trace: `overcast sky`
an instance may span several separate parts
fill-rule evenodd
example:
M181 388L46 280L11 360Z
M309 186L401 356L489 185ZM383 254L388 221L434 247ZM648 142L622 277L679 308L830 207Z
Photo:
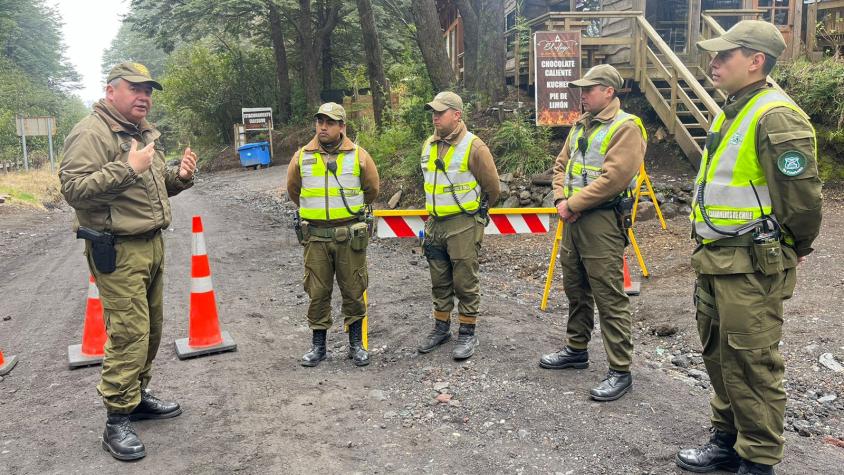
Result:
M87 105L103 97L104 79L101 74L102 52L109 47L121 24L121 17L129 11L129 0L48 0L48 4L55 5L62 16L64 41L67 47L66 55L82 78L82 88L77 93Z

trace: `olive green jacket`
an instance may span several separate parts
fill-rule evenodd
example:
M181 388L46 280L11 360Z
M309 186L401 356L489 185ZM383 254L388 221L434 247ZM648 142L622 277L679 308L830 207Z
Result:
M193 185L192 180L184 181L178 177L178 167L166 166L164 149L158 141L161 133L145 120L138 126L133 125L103 99L94 105L93 113L77 123L65 140L63 157L59 170L62 194L70 205L76 210L75 230L79 225L100 231L110 231L117 235L133 235L169 227L171 220L171 211L168 197L173 196ZM133 137L138 143L138 150L154 140L156 151L151 168L138 176L129 166L127 160Z

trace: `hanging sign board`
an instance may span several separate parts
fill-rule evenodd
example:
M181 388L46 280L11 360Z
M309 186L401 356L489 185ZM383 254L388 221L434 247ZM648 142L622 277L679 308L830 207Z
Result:
M581 110L580 90L575 87L570 87L569 83L580 78L581 72L581 35L579 31L567 32L542 31L534 33L535 85L536 126L569 126L575 123L580 116Z

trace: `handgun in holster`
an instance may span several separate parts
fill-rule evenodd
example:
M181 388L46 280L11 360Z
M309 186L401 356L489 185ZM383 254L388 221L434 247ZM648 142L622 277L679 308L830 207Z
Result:
M77 231L77 239L85 239L91 243L91 248L90 255L97 270L101 273L107 274L115 271L116 267L116 258L115 239L114 235L108 232L102 232L80 226Z
M301 245L305 245L304 233L302 227L302 221L300 217L299 210L294 211L294 218L293 225L296 236L298 241Z

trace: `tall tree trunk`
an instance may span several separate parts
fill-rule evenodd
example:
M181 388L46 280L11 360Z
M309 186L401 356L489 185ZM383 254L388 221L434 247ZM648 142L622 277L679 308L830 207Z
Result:
M471 93L478 93L478 71L479 45L479 16L477 12L477 5L482 0L456 0L456 4L462 18L463 30L464 54L464 65L463 80L464 88Z
M367 59L367 66L373 103L374 116L376 125L379 130L383 129L384 111L387 106L387 101L390 96L390 92L386 80L382 59L383 55L381 45L377 33L374 14L372 9L371 0L356 0L360 18L363 40L363 44Z
M292 23L296 30L302 50L302 83L308 109L316 109L320 103L320 87L321 83L320 70L321 65L320 56L327 39L332 33L338 22L341 0L329 0L323 5L321 1L316 29L313 23L311 0L299 0L299 15ZM330 74L330 71L325 71L324 74Z
M301 54L302 60L302 85L308 110L315 110L318 106L320 102L319 91L319 79L318 56L319 50L316 44L311 12L311 0L299 0L300 11L299 20L295 25L298 33L302 50Z
M281 25L281 17L279 13L278 7L273 0L267 0L267 3L272 46L275 58L278 89L278 117L280 122L287 122L290 118L292 114L291 109L291 90L289 76L289 70L283 32Z
M321 56L322 90L327 90L332 88L333 59L331 53L332 42L330 34L323 39L320 55Z
M505 22L504 7L504 2L497 0L478 0L479 37L478 48L478 57L484 60L479 60L476 66L477 75L475 84L476 88L482 99L488 105L502 100L506 94L505 72L506 62L506 41L504 35Z
M435 0L412 0L411 8L416 28L416 41L422 53L426 68L433 85L437 91L449 90L454 86L455 78L455 73L451 66L447 52L444 47L442 33L436 9Z

